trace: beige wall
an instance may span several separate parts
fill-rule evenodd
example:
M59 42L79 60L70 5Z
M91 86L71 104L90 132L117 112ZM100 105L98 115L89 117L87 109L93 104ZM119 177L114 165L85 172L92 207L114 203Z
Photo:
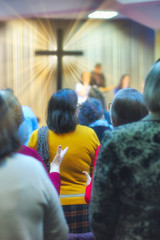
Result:
M81 22L57 20L36 20L31 19L27 20L16 20L0 23L0 88L9 87L14 89L15 93L18 97L23 105L29 105L41 120L41 124L45 124L45 114L48 100L51 95L56 89L56 57L39 57L35 56L35 50L39 49L50 50L56 49L56 29L61 27L64 31L64 48L67 50L82 50L85 54L81 57L64 57L63 62L63 87L70 87L74 89L76 82L78 82L83 71L91 71L97 62L102 63L103 69L106 79L106 86L117 85L121 74L128 73L131 75L132 86L140 90L144 79L148 70L154 59L154 31L141 25L135 23L131 21L124 20L102 21L81 21ZM112 101L113 95L113 91L105 95L108 102Z

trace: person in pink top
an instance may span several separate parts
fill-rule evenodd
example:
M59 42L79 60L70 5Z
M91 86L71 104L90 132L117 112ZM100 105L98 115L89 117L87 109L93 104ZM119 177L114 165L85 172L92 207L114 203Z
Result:
M56 189L59 195L60 193L60 186L61 182L60 177L60 166L64 156L68 149L69 148L65 148L64 150L62 150L62 146L60 144L57 148L57 151L52 163L51 162L50 168L50 172L48 173L47 169L44 163L44 162L36 150L33 149L28 147L23 144L18 152L19 153L33 157L39 161L40 162L41 162L47 173L52 183ZM10 106L12 112L15 117L15 120L17 124L17 132L20 125L23 121L24 119L22 109L22 107L18 100L14 95L12 92L5 90L1 90L1 94L5 100Z

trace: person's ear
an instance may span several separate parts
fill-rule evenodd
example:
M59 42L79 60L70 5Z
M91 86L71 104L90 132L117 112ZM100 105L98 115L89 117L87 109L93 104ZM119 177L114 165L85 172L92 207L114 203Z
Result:
M112 116L110 116L112 125L114 126L112 127L116 127L117 126L117 122L115 120Z

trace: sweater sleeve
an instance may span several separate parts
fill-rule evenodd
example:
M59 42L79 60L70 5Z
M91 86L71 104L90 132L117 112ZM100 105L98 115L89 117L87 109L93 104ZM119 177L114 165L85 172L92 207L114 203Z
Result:
M93 173L94 164L94 161L97 148L100 146L100 143L98 138L94 130L92 129L89 130L92 132L91 145L92 150L92 154L91 159L92 157L92 163L90 168L90 172L89 173L91 177Z
M90 212L89 217L91 228L93 232L96 239L100 239L109 240L113 239L115 232L116 225L118 217L118 213L119 203L118 193L116 190L116 175L113 179L114 169L116 168L117 162L118 157L115 151L115 144L110 137L108 141L106 138L103 145L103 142L99 152L93 179L93 184L91 200L90 205Z
M36 147L37 149L37 142L38 130L37 130L33 132L29 141L29 147L32 148L32 152L34 153L34 157L39 161L41 162L47 173L48 175L48 172L43 160L42 159L36 150L35 152ZM58 193L59 195L60 193L60 186L61 182L60 178L60 174L56 172L53 172L49 174L49 177L52 183L56 189Z
M49 176L50 179L52 183L56 189L58 194L60 194L60 186L61 182L60 177L60 173L57 172L53 172L48 174L48 172L43 160L42 159L38 153L38 152L33 149L32 149L34 152L34 156L37 160L41 162L46 171Z
M92 187L92 183L94 174L94 170L93 168L93 173L90 184L86 187L85 194L84 198L85 198L86 203L89 204L90 202ZM100 148L100 146L99 146L96 151L95 155L94 164L94 169L95 167L98 155Z
M68 228L64 215L62 207L61 207L57 192L56 191L52 184L49 180L46 174L42 168L41 172L41 176L40 180L41 188L43 189L45 202L44 215L44 239L47 240L55 239L60 240L66 240L68 236ZM38 172L40 170L39 168Z
M61 182L60 177L60 173L56 172L53 172L49 174L50 179L55 188L56 188L58 195L60 194L60 188Z

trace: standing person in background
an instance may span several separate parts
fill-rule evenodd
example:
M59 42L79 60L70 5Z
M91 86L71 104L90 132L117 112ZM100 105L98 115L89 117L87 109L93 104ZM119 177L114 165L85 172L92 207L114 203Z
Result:
M90 81L91 86L97 86L98 88L102 87L103 89L105 86L105 77L103 73L100 71L102 71L102 67L100 63L97 63L94 68L94 69L91 73L91 83Z
M92 176L94 158L96 150L100 143L94 130L88 127L77 124L78 97L75 91L71 89L62 89L53 94L50 99L48 105L47 122L47 126L46 126L34 131L29 141L29 146L37 150L40 155L45 162L47 166L50 164L56 152L58 144L63 146L63 148L68 147L68 150L62 162L60 171L61 175L61 181L60 198L71 233L81 233L89 231L88 214L88 207L84 199L84 195L86 186L85 176L81 174L83 170L88 171Z
M82 103L87 99L88 95L89 92L91 87L90 84L90 80L91 74L89 72L85 72L82 74L82 78L81 81L76 84L76 86L75 90L78 96L78 103L80 104Z
M120 81L118 85L114 90L115 95L120 89L129 88L130 86L130 78L129 74L123 74L120 79Z
M112 86L106 87L105 78L104 74L102 72L102 67L100 63L97 63L95 66L94 70L91 73L91 79L90 84L91 86L99 88L100 91L103 92L107 92L112 90L115 86Z

